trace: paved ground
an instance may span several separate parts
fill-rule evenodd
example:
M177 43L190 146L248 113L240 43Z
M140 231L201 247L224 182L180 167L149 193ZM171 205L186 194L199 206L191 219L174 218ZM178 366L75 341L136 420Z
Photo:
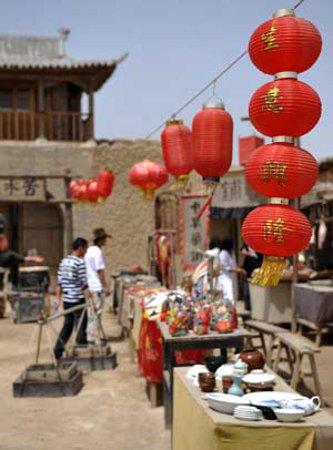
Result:
M83 389L77 396L57 399L43 398L12 398L12 383L25 366L33 362L35 344L32 346L31 337L36 326L35 324L13 324L10 319L1 319L0 324L0 450L100 450L104 449L121 450L170 450L170 433L164 430L163 407L152 408L145 394L145 382L138 374L136 364L131 363L129 358L128 341L111 343L112 349L118 352L119 366L114 370L91 372L85 376ZM113 316L106 314L105 323L108 335L116 329L112 328ZM45 362L49 361L47 340L45 336L43 352Z
M170 450L170 433L164 430L163 415L163 408L152 408L145 394L145 382L138 374L136 365L130 362L128 340L112 343L112 349L118 352L119 366L114 370L91 372L84 377L85 386L77 396L57 399L37 398L12 398L12 382L26 366L33 362L36 337L33 343L32 337L36 328L36 324L15 324L9 318L0 320L0 450L100 450L104 449L119 450ZM332 373L333 351L333 335L323 338L322 353L316 356L325 399L329 411L332 411L333 399L333 380ZM118 331L115 325L115 316L105 313L104 324L108 335L116 335ZM43 361L49 362L47 339L45 335L43 350ZM312 385L310 380L306 385L311 389Z

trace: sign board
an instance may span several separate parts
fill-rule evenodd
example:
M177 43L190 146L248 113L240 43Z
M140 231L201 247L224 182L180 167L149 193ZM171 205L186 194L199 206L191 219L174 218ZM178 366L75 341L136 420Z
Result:
M196 217L197 215L209 196L205 195L185 195L180 198L180 213L179 217L180 239L180 247L181 261L183 270L193 270L203 258L203 252L207 249L208 241L209 211L209 206L197 221Z
M219 208L237 208L254 207L266 203L267 199L264 197L258 194L248 186L243 171L241 172L229 173L223 177L215 192L211 206Z
M0 201L10 201L17 202L24 201L22 202L31 201L46 201L46 196L45 179L32 176L28 176L24 177L7 177L0 178Z

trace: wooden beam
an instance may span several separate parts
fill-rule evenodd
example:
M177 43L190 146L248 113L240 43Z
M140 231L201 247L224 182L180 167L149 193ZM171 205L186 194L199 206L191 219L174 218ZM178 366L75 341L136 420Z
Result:
M38 81L38 137L44 139L45 139L45 111L44 86L44 82L43 78L39 78Z

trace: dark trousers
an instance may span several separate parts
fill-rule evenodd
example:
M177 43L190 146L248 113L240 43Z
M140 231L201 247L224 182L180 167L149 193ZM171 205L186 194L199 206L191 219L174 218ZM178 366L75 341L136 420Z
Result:
M63 353L66 344L70 338L73 331L73 328L77 328L80 321L81 315L83 310L80 310L69 313L64 316L64 323L54 348L54 354L56 359L60 359ZM76 343L80 345L88 344L87 343L86 329L87 323L87 312L85 311L82 319L80 328L77 333L76 339ZM63 302L63 307L64 311L77 305L85 303L85 299L82 299L75 303Z

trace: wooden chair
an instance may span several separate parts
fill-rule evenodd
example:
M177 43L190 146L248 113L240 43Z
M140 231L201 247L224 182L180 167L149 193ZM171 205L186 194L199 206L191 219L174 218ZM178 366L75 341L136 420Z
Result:
M290 385L295 391L302 375L302 363L305 356L309 359L311 370L310 376L312 377L314 382L315 394L319 396L322 400L322 391L318 373L315 358L315 354L321 351L314 343L302 336L288 332L284 333L277 333L276 337L278 341L278 345L276 357L274 362L273 369L276 373L278 371L283 347L287 353L288 359L292 369L290 374L292 375ZM294 356L294 359L291 358L291 352Z

